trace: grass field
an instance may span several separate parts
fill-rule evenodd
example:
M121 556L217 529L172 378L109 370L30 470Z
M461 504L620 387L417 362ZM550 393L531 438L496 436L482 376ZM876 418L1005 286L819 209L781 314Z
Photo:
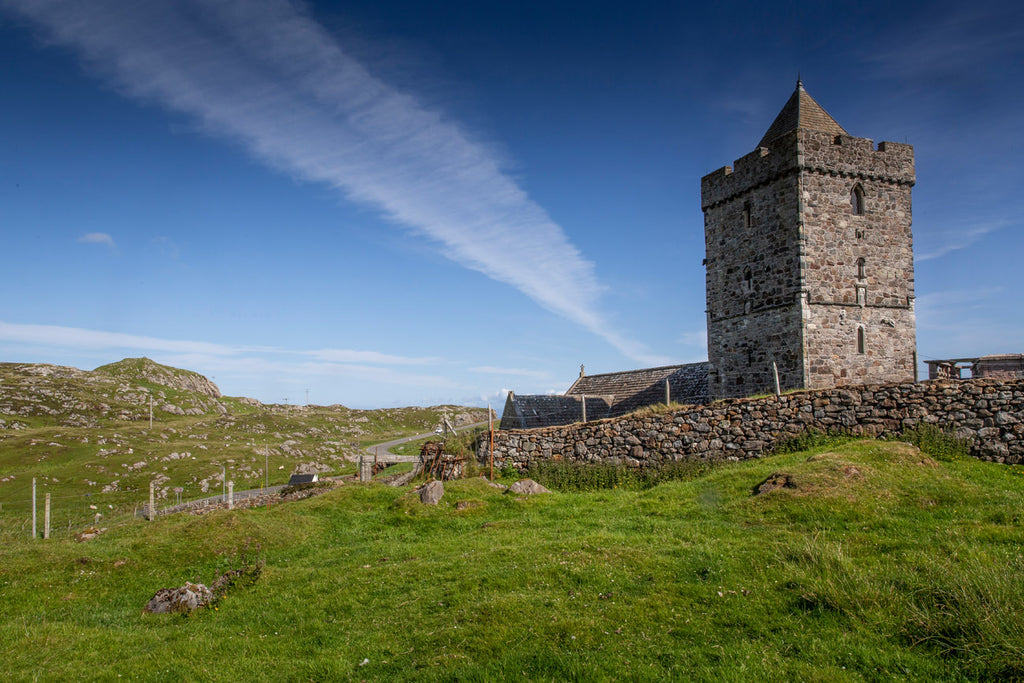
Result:
M440 506L425 508L409 489L352 484L308 500L265 508L126 523L89 542L13 540L0 547L0 642L9 679L260 680L1005 680L1024 677L1023 470L960 458L936 460L905 444L860 441L740 463L643 490L616 488L583 493L560 492L527 498L503 494L480 478L448 483ZM143 615L140 610L157 589L198 580L209 584L220 571L266 563L255 586L236 589L214 608L189 615ZM756 496L756 487L770 477L784 486Z
M32 479L37 481L37 529L42 533L44 499L51 495L53 534L67 537L91 524L104 528L128 517L148 500L150 482L154 482L158 507L220 494L230 480L238 491L285 483L294 471L316 471L326 475L352 474L367 445L435 429L444 416L470 422L486 418L486 410L453 406L412 407L357 411L340 405L324 406L265 405L245 399L212 396L193 390L208 384L203 376L143 359L128 359L90 371L56 366L0 363L0 543L31 535ZM149 401L154 398L154 420L150 428Z

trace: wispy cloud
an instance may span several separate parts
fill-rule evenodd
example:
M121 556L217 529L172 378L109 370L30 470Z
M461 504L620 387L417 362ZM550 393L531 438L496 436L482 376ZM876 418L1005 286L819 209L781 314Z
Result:
M81 236L76 240L80 243L91 244L99 244L106 245L110 247L115 247L115 242L110 234L98 232L91 232Z
M531 378L541 380L549 380L550 376L548 372L535 370L515 368L506 368L491 366L480 366L468 368L470 372L483 374L500 375Z
M958 229L941 236L939 240L945 242L929 251L915 256L915 261L920 262L942 257L959 250L967 248L990 233L1010 225L1008 220L999 220L980 224L964 229Z
M375 77L307 14L286 0L158 0L153 2L0 0L1 4L34 21L54 43L77 50L87 65L130 95L196 117L210 134L235 139L260 160L307 180L326 183L352 199L375 207L394 222L433 241L451 260L514 287L545 308L585 327L630 357L644 361L655 359L642 345L614 331L598 309L601 288L592 265L569 240L563 230L507 174L492 149L441 112Z
M238 358L255 355L276 356L290 355L300 358L314 358L315 362L303 361L309 366L328 364L367 365L385 366L392 365L430 365L440 361L436 358L416 358L387 354L375 351L334 349L293 350L274 347L238 346L196 341L175 340L113 332L61 326L14 324L0 321L0 343L15 343L54 348L96 351L160 352L211 358Z
M878 74L916 84L922 89L934 87L934 83L941 83L948 88L951 81L955 84L976 84L997 76L990 65L1021 55L1024 42L1024 26L1021 22L1024 13L1018 3L1002 3L995 5L955 3L940 9L933 7L921 8L926 15L912 34L900 29L900 38L892 49L874 49L864 60L879 66Z

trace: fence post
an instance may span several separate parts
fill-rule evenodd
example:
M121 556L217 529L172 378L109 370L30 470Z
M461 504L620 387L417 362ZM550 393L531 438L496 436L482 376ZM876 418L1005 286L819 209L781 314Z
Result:
M233 510L233 481L229 481L227 485L227 496L228 494L227 502L227 506L229 510Z
M50 538L51 514L51 495L48 491L45 495L44 510L44 540L49 539Z
M671 402L671 396L669 379L665 378L665 404L670 406Z
M587 421L586 400L585 394L584 396L583 394L581 403L582 405L582 421L585 422Z
M149 490L149 505L147 513L147 520L152 521L155 516L155 482L151 480Z
M36 482L36 478L32 478L32 538L37 539L37 503Z

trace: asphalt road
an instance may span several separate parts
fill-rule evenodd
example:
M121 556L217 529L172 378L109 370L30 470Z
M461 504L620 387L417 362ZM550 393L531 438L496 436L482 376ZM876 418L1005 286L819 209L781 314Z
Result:
M435 432L429 432L427 433L419 434L381 443L375 444L366 448L367 452L371 454L380 453L390 453L397 456L397 454L391 453L391 448L412 441L441 436ZM481 422L475 423L456 428L456 431L461 431L489 424L487 420Z

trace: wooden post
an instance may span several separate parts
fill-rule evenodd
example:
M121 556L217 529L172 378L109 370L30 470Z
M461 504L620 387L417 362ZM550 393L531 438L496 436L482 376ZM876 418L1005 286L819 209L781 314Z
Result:
M147 520L152 521L155 516L155 482L151 480L149 490L149 506L147 514Z
M490 404L488 404L489 420L489 451L490 473L490 480L493 481L494 477L493 467L494 461L493 454L494 456L494 439L493 416Z
M51 518L50 514L51 510L51 495L48 491L45 495L44 510L44 539L50 539L50 534Z
M772 363L772 368L774 380L774 386L776 398L781 396L781 392L779 376L776 362L774 360Z
M36 478L32 478L32 538L37 539L37 503L36 482Z
M229 510L233 510L233 481L229 481L227 485L227 506Z

